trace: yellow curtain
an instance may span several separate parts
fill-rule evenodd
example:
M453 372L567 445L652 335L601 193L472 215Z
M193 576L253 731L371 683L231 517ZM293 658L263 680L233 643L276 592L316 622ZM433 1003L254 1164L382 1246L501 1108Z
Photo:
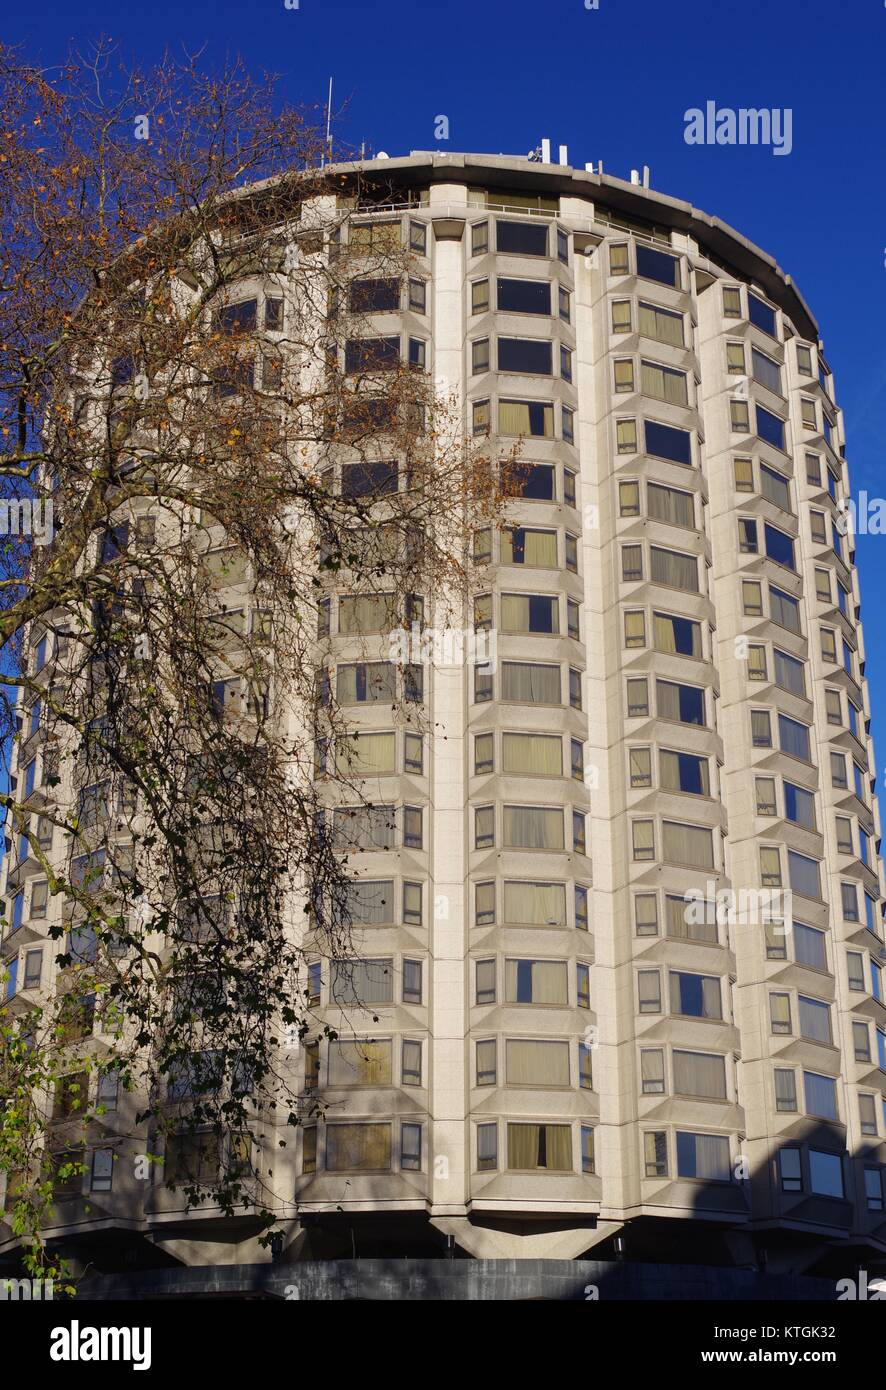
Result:
M504 887L504 923L509 924L566 926L566 900L565 885L558 883L531 883L506 881Z
M373 1123L369 1124L335 1124L327 1126L326 1145L326 1168L330 1171L370 1171L391 1169L391 1124Z
M663 826L663 857L676 863L706 869L714 869L713 833L709 828L664 821Z
M529 602L527 597L522 595L504 594L501 598L501 622L502 630L506 632L524 632L528 630L529 620Z
M569 1046L567 1042L518 1039L507 1039L506 1044L506 1084L519 1086L568 1087L570 1083L569 1070Z
M503 773L535 775L562 775L562 739L558 736L504 733L503 738Z
M203 563L209 575L213 587L220 588L241 583L246 579L248 567L248 559L245 553L237 547L229 547L222 550L209 552L204 556Z
M335 1040L330 1043L329 1058L329 1086L384 1086L392 1084L392 1044L390 1040Z
M358 777L396 773L396 753L395 734L391 732L379 733L363 733L346 736L338 739L336 745L338 771L340 775Z
M503 843L505 847L536 849L564 849L563 812L561 808L545 808L521 806L504 806L503 811Z
M531 1124L508 1124L508 1169L525 1170L538 1168L539 1137L539 1126Z
M528 403L511 401L499 401L499 433L510 435L522 435L529 434L530 426L530 416Z
M656 650L665 653L676 653L676 648L675 632L671 621L663 615L654 614L654 641Z

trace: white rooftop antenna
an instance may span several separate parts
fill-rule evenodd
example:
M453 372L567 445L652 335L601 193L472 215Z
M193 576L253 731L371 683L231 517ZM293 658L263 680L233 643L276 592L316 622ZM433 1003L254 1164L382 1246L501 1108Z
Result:
M331 157L331 110L333 83L332 75L329 80L325 145L325 149L321 164L321 168L325 163L327 157Z

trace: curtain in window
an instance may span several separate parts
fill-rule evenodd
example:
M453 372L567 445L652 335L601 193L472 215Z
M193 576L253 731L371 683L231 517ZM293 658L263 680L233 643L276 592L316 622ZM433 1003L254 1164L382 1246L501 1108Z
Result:
M663 857L673 862L694 867L713 870L714 866L713 832L708 828L665 821L663 825Z
M635 924L638 935L657 935L658 921L657 895L653 894L641 894L636 896L634 900Z
M630 644L644 645L645 637L645 613L641 612L626 612L624 616L625 626L625 639ZM669 650L675 650L674 646Z
M509 924L566 926L566 900L565 885L558 883L531 883L506 881L504 885L504 923Z
M393 880L351 882L348 891L348 917L352 923L366 925L391 924L394 920L394 885Z
M657 714L659 718L676 721L680 721L680 687L673 683L658 680L656 684Z
M682 372L675 371L641 360L641 389L643 393L665 402L677 405L686 405L688 401L686 378Z
M832 1078L804 1071L804 1086L807 1112L812 1115L837 1120L836 1092L835 1082Z
M675 1050L673 1054L674 1088L676 1093L684 1095L708 1099L726 1099L726 1080L725 1057L717 1055Z
M682 527L693 528L694 522L693 497L689 494L649 482L647 486L647 508L649 517Z
M554 809L520 806L504 806L503 811L503 843L505 847L556 850L564 848L563 810L559 808Z
M798 1006L800 1033L803 1037L820 1042L828 1043L832 1042L830 1022L830 1014L829 1005L799 995L798 1000Z
M805 761L809 761L809 727L780 714L778 718L779 728L779 739L781 750L786 753Z
M781 383L780 370L778 364L755 348L752 348L752 370L754 379L777 394L781 394Z
M392 1044L390 1040L367 1040L331 1041L329 1051L329 1086L382 1086L392 1084Z
M662 615L654 614L654 642L657 650L664 653L673 653L677 652L676 636L674 626L670 619Z
M362 733L339 738L336 745L337 766L339 775L357 777L396 773L396 756L395 733L385 733Z
M629 753L629 769L631 785L636 786L651 785L651 757L649 748L630 748Z
M393 1002L393 965L390 959L333 961L332 982L332 997L334 1002L342 1004L365 1004Z
M530 421L529 404L525 402L505 401L499 401L499 433L513 435L530 434Z
M203 558L203 563L213 587L220 588L245 582L248 570L248 556L236 546L228 548L207 553Z
M391 1124L372 1123L368 1124L333 1124L326 1127L326 1170L331 1171L388 1170L391 1166Z
M501 563L506 564L514 564L515 539L518 547L522 547L522 559L518 558L516 562L531 566L558 567L557 544L556 532L552 531L531 530L520 528L516 534L510 530L503 531L501 537Z
M506 1076L508 1085L530 1085L550 1087L568 1087L570 1083L569 1066L569 1042L555 1042L509 1038L506 1042Z
M651 550L651 577L654 582L668 585L689 592L698 592L698 570L696 557L675 552L653 546Z
M710 794L709 783L709 769L706 759L700 759L688 754L681 754L663 749L660 754L660 773L662 789L689 792L706 796Z
M504 773L535 775L562 775L562 739L558 736L503 733L503 756L502 769Z
M772 621L795 633L800 633L799 603L790 596L770 586L769 592L770 602L770 614Z
M632 842L634 858L652 859L654 853L654 825L652 821L634 821L632 825Z
M820 899L820 887L819 866L818 862L808 857L789 850L788 855L790 885L792 890L811 898Z
M333 819L333 844L338 849L364 849L393 847L395 843L395 807L388 805L335 809Z
M524 632L529 630L529 603L528 596L518 595L503 595L501 599L501 621L503 631L512 632Z
M394 594L371 595L344 595L339 600L339 631L343 634L352 633L373 634L382 632L390 626L395 614L396 598Z
M502 668L502 699L530 703L560 704L561 700L561 679L559 666L511 662L504 662Z
M780 1111L792 1111L796 1109L796 1084L794 1071L776 1067L775 1077L776 1108Z
M794 921L792 929L793 933L795 956L798 963L818 968L826 968L826 954L823 933Z
M641 1077L644 1092L650 1093L663 1092L664 1086L664 1056L662 1051L657 1049L644 1049L641 1053Z
M711 903L710 910L701 914L695 913L691 915L700 915L709 920L697 921L687 921L692 906L684 898L668 894L666 898L666 931L669 938L713 942L718 940L716 917Z
M572 1139L570 1125L508 1124L508 1169L516 1170L572 1171Z
M567 967L565 962L555 961L521 961L508 959L506 963L505 979L506 987L506 1003L529 1003L541 1005L564 1005L568 1004ZM529 981L529 1000L521 997L526 992L524 982L528 974Z
M729 1180L731 1173L729 1158L729 1140L723 1136L694 1134L696 1169L695 1176L699 1178L723 1181Z
M782 688L801 697L805 697L805 690L804 667L802 662L775 649L774 654L774 668L776 684Z
M790 510L789 489L787 480L764 465L760 467L761 492L764 497L784 510Z
M642 335L677 346L684 346L682 315L673 314L641 301L639 305L639 330Z

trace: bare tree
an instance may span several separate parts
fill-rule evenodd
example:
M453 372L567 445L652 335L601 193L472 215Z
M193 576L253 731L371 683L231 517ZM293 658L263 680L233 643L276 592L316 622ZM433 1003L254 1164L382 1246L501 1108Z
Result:
M167 60L150 73L124 72L105 46L50 73L29 68L13 51L0 52L3 98L0 114L0 468L7 516L31 516L31 529L8 527L0 577L3 730L17 768L6 800L9 865L5 936L55 942L39 990L11 977L0 1013L1 1167L9 1173L5 1220L26 1247L31 1269L62 1273L40 1237L55 1198L77 1184L110 1080L137 1099L133 1133L156 1154L166 1136L166 1180L230 1213L249 1202L271 1230L277 1193L261 1150L281 1144L317 1101L292 1066L286 1042L318 1035L305 948L347 959L358 845L397 812L368 802L360 739L350 734L323 656L331 595L338 594L339 629L380 633L424 622L423 597L460 604L469 587L468 540L475 526L493 523L513 482L513 460L495 461L465 441L458 405L436 393L419 355L411 363L371 327L372 315L418 292L413 253L396 220L355 223L353 214L386 194L321 161L325 141L306 114L277 104L272 80L254 81L236 64L217 74ZM418 675L408 660L366 667L403 724L420 731L424 716Z

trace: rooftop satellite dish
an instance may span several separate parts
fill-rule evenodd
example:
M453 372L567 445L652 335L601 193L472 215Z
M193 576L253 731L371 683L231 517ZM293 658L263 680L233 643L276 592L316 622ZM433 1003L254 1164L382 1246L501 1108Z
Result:
M376 155L376 159L388 159L389 157L388 153L383 151L379 151Z

